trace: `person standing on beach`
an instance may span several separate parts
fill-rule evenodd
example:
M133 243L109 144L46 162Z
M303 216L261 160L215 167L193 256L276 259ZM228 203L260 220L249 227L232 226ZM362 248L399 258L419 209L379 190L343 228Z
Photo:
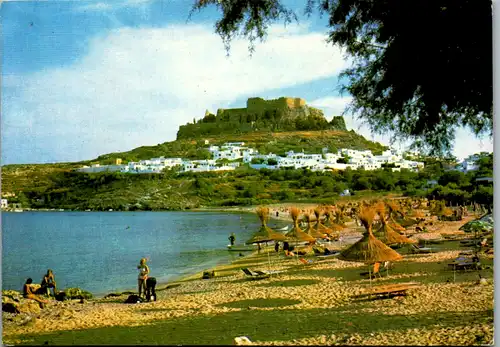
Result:
M138 284L138 293L139 297L141 297L142 291L143 288L144 290L145 295L147 290L146 285L146 281L148 277L148 275L150 271L148 266L146 263L146 258L141 258L140 263L137 267L139 269Z
M236 234L232 233L231 234L228 238L230 242L231 246L234 246L235 242L235 235Z

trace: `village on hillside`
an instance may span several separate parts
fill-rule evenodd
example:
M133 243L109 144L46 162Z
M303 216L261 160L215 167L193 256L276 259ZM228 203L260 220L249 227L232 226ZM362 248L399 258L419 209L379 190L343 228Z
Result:
M230 142L219 146L211 145L208 149L214 159L192 160L187 160L180 158L168 158L162 157L123 164L119 158L114 165L105 165L95 164L91 166L85 166L77 170L81 172L87 172L91 173L100 172L145 173L157 173L177 167L180 172L194 172L225 171L234 170L244 163L255 169L276 169L289 168L296 169L307 168L312 171L343 170L350 168L354 170L361 168L367 170L375 170L387 165L395 172L403 168L415 171L424 168L424 163L415 161L405 160L401 151L392 149L384 151L381 155L373 155L370 150L339 149L337 153L329 153L328 148L324 148L321 154L308 154L301 152L287 151L283 157L273 153L261 154L256 149L245 146L245 142Z
M255 169L276 169L289 168L296 169L307 168L313 171L342 170L349 168L354 169L374 170L386 167L390 168L394 171L405 169L416 171L424 168L424 162L403 159L408 153L394 149L385 150L381 155L375 155L369 150L341 149L334 153L328 152L328 148L323 149L323 153L307 154L303 152L296 153L292 151L287 152L284 157L273 153L261 154L255 149L245 146L245 142L230 142L220 146L210 145L208 149L214 159L192 160L187 160L180 158L169 158L161 157L122 164L121 159L117 159L115 165L103 165L97 164L82 167L76 171L89 173L104 172L118 172L135 174L148 173L158 173L178 167L179 172L194 172L225 171L234 170L244 163ZM460 164L458 169L464 172L474 170L476 157L471 156Z

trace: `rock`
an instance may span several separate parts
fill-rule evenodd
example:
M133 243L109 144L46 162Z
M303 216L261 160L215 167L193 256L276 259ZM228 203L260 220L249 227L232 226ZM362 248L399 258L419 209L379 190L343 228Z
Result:
M241 336L239 337L235 337L234 340L234 345L252 345L252 341L247 337L245 336Z
M18 307L19 311L22 313L38 314L42 311L41 310L39 303L35 301L31 300L25 300L19 304Z
M478 282L479 285L486 285L488 284L488 280L485 278L480 278L480 280Z
M87 299L91 299L93 296L90 292L83 290L79 288L68 288L64 291L66 295L67 300L68 299L80 299L82 298Z
M2 305L2 310L3 312L16 313L16 314L21 312L20 311L17 305L11 302L3 302Z

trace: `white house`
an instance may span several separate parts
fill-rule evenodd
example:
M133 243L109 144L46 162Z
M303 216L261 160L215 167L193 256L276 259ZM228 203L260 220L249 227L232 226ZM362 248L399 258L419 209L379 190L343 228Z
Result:
M336 163L339 158L340 160L341 156L336 153L326 153L324 154L325 160L329 163Z
M479 158L479 156L475 155L470 155L470 156L466 158L460 163L459 170L463 171L464 172L474 171L479 169L479 167L476 163Z
M8 201L7 199L3 199L2 197L1 202L1 208L4 209L8 207Z
M182 172L195 171L195 172L212 171L233 170L239 166L240 162L232 162L223 166L217 165L217 160L225 158L232 161L242 158L244 163L251 163L253 158L259 158L265 160L273 159L277 160L277 165L251 165L252 167L259 168L265 167L269 169L290 168L308 168L315 171L320 170L345 170L346 168L371 170L380 169L382 165L394 163L396 167L392 171L397 171L402 168L416 170L423 168L424 164L420 162L404 160L400 152L393 149L384 151L382 155L374 156L369 149L362 151L344 148L335 153L327 153L327 148L323 148L323 154L307 154L303 152L296 153L292 151L287 152L285 158L272 153L261 154L253 148L243 147L244 142L232 142L219 146L210 145L208 149L213 155L213 159L185 161L181 158L166 158L162 156L136 162L130 162L126 165L103 165L95 164L90 167L85 166L77 170L81 172L107 172L119 171L125 173L161 173L165 168L170 169L179 165ZM471 157L464 163L466 171L474 168L476 158ZM347 155L349 159L348 164L337 163L337 160Z

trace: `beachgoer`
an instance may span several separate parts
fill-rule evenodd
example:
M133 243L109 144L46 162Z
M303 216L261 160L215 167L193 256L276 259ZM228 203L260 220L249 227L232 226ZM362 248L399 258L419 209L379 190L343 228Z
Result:
M41 289L44 294L47 293L50 297L50 288L52 288L54 297L55 297L57 292L56 287L56 283L54 275L52 270L48 269L46 274L43 278L41 284Z
M146 299L147 301L151 301L151 297L154 297L154 301L156 301L157 298L155 289L157 282L156 278L154 277L148 277L146 281L146 294L145 292Z
M138 293L139 297L141 297L142 291L143 288L146 295L147 286L146 288L146 281L148 277L148 275L150 271L148 266L146 263L146 258L141 258L140 263L137 267L139 269L138 284Z
M289 244L288 242L284 242L283 245L283 249L285 253L285 255L288 255L289 251Z
M276 252L279 252L279 242L275 242L275 247L274 247Z
M233 246L235 242L235 235L236 234L232 233L231 234L228 238L230 242L231 246Z
M37 295L36 296L36 291L32 286L32 279L28 278L25 283L23 287L23 297L29 299L35 300L39 303L41 308L45 307L43 305L49 302L42 299Z
M276 217L279 217L279 211L276 211Z

